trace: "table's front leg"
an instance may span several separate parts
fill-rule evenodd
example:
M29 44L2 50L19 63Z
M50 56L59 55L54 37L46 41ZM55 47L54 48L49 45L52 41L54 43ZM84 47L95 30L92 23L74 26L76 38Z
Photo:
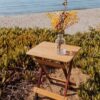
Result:
M70 79L71 72L72 68L72 62L74 61L71 61L68 67L68 70L65 69L67 68L63 69L64 74L66 78L65 88L64 92L64 96L66 96L67 92Z

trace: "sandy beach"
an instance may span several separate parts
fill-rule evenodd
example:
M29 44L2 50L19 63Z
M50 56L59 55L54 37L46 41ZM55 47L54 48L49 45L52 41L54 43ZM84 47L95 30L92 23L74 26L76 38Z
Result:
M50 19L48 18L47 13L33 13L31 14L25 14L19 15L3 16L1 14L0 19L0 27L16 27L14 26L23 27L33 27L48 28L52 28L50 23ZM97 9L91 9L77 10L79 19L78 23L74 24L74 25L67 29L66 28L66 33L71 34L73 34L77 32L81 32L88 31L88 30L90 26L93 27L97 27L100 23L100 8L95 8Z

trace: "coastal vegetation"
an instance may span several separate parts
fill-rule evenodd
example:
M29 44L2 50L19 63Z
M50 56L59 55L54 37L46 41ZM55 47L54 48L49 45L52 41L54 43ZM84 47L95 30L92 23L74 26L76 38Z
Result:
M43 41L47 41L54 42L56 37L57 32L53 30L34 28L22 28L17 27L13 28L0 28L0 99L3 100L24 100L28 95L29 91L29 87L30 87L36 83L37 79L36 74L38 67L35 61L30 56L26 55L26 52L31 48ZM98 30L92 28L91 27L89 32L79 33L77 33L73 35L66 34L65 36L66 44L70 44L75 45L83 47L82 48L79 53L75 58L74 60L73 67L77 67L81 69L84 72L82 73L88 74L90 78L88 79L86 83L80 85L79 90L79 95L82 100L100 100L100 32L99 28Z

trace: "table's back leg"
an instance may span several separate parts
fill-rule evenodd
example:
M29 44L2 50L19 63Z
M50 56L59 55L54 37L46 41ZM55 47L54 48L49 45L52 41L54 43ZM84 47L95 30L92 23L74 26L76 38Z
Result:
M39 70L39 77L37 85L37 87L40 87L42 75L43 75L43 69L41 67Z
M52 81L49 76L48 73L47 69L46 69L45 65L41 65L42 69L43 69L44 73L48 79L51 84L52 82Z
M49 63L45 61L44 63L44 60L45 59L37 58L36 57L38 64L39 62L39 65L43 70L44 73L48 79L51 84L50 76L49 78L48 72L45 66L47 65L45 63Z
M42 75L43 75L43 69L41 67L39 70L39 77L37 85L37 87L40 87ZM33 100L38 100L38 94L36 92Z

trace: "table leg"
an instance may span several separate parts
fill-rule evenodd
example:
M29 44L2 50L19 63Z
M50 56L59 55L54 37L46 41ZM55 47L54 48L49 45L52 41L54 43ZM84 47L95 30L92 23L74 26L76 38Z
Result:
M67 73L68 75L66 68L62 68L64 74L66 79L67 79Z
M43 69L41 67L39 70L39 77L37 85L37 87L40 87L42 75L43 75ZM38 100L38 95L39 94L35 93L34 100Z
M49 76L48 73L48 72L44 65L41 65L42 69L43 69L44 73L48 79L51 84L53 82L51 81Z
M52 80L51 82L50 78L48 74L48 72L45 66L47 64L44 64L48 62L45 61L44 63L44 59L38 58L37 57L37 62L38 62L40 67L42 68L44 73L48 79L51 84Z
M69 67L68 71L67 76L65 74L66 80L64 93L64 95L65 97L68 89L68 87L70 78L72 67L72 62L74 61L71 61L69 65ZM64 74L65 72L65 70L63 69ZM66 69L66 71L67 71L67 70Z
M42 75L43 75L43 69L41 67L39 70L39 77L37 85L37 87L40 87Z

